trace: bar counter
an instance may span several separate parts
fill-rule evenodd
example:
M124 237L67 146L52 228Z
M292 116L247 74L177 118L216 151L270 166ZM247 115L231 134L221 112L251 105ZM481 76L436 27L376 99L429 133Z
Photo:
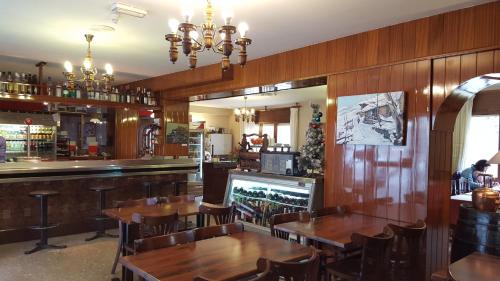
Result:
M90 217L98 215L98 194L88 189L97 186L113 186L117 188L107 193L106 204L110 208L114 201L144 198L145 194L144 182L152 183L155 196L166 196L174 193L173 183L178 182L181 190L186 190L187 174L195 172L198 168L197 164L189 159L155 159L153 160L97 160L75 161L45 162L24 162L4 163L0 164L0 244L35 239L39 234L28 227L39 224L39 201L29 196L30 191L41 190L55 190L61 195L52 197L48 200L49 208L49 223L60 223L60 226L50 230L48 235L55 236L86 232L94 230L95 226ZM116 227L116 223L111 221L107 227Z

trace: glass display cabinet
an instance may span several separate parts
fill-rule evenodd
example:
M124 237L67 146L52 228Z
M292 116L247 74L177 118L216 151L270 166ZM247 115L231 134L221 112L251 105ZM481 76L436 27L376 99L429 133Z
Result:
M230 170L226 190L224 204L227 206L234 203L238 211L238 219L245 223L253 226L266 228L269 227L269 220L272 215L276 214L303 211L312 211L323 207L323 182L322 178L312 178L285 176L252 172L246 172L238 170Z

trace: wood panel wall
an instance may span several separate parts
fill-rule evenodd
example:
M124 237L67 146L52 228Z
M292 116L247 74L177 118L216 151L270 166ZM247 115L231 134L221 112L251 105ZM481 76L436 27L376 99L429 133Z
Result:
M116 109L115 132L115 151L116 159L133 159L137 158L138 154L138 144L139 116L137 110Z
M159 139L158 155L171 156L175 158L182 156L188 156L188 145L178 144L166 144L166 128L169 123L181 123L189 125L189 103L187 102L176 101L164 100L163 107L163 112L165 112L162 122L164 129L163 127L162 133Z
M429 227L428 231L427 246L429 253L427 261L427 266L431 271L448 265L448 236L450 184L450 176L452 172L451 154L453 141L453 126L446 127L440 126L440 128L434 128L430 134L430 141L431 145L429 165L428 209L427 222ZM455 56L433 60L432 90L432 116L435 117L442 104L446 104L448 108L453 106L457 103L457 99L446 99L459 84L477 76L494 72L500 72L500 50ZM447 116L454 124L458 111L453 115ZM446 119L443 123L448 123Z
M325 205L347 205L352 206L354 212L402 221L413 222L419 219L425 219L426 213L427 183L428 138L430 127L430 96L429 91L431 64L430 60L419 61L329 76L328 84L329 94L328 116L336 116L337 111L336 102L338 97L371 93L379 93L393 91L405 91L407 114L406 146L337 145L335 139L336 124L331 119L327 121L326 163L325 186L331 187L325 190Z

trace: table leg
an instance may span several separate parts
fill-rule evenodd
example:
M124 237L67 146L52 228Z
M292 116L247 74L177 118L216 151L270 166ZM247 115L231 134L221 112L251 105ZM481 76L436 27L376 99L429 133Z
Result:
M129 240L129 225L124 223L122 227L123 232L122 233L123 240L122 241L122 256L126 256L127 254L127 252L125 247L126 246ZM129 270L123 265L122 266L122 281L132 281L133 279L133 272L132 272Z

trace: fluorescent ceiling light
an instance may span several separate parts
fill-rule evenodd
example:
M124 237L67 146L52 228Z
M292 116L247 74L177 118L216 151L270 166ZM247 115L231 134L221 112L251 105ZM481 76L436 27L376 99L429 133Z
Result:
M143 9L137 8L127 4L116 2L112 4L112 12L114 13L130 15L130 16L142 18L147 15L147 11Z

